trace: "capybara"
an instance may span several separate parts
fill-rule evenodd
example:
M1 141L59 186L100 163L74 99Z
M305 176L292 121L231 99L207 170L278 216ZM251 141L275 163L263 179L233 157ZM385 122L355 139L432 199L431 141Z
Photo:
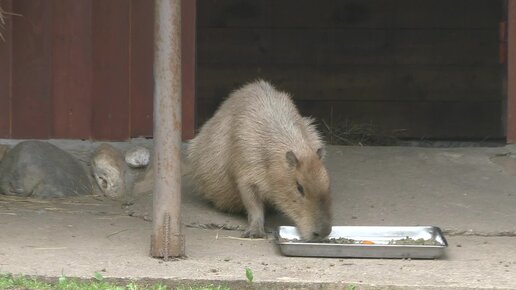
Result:
M326 237L331 231L331 196L329 175L323 163L324 145L315 127L311 118L302 117L288 94L277 90L269 83L263 80L256 80L231 93L218 109L213 117L204 124L195 138L190 141L187 155L190 162L192 177L199 193L220 209L232 212L247 211L248 227L242 237L257 238L266 236L264 228L264 210L267 204L277 208L293 220L304 240L314 240Z

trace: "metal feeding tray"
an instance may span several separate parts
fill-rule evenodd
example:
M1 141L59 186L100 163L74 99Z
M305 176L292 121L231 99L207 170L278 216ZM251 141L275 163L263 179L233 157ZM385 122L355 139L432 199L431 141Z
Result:
M328 238L323 241L317 242L308 242L302 241L296 227L288 226L280 226L277 235L277 241L283 255L290 256L321 257L378 258L400 258L423 259L434 259L443 255L448 244L440 229L433 226L334 226Z

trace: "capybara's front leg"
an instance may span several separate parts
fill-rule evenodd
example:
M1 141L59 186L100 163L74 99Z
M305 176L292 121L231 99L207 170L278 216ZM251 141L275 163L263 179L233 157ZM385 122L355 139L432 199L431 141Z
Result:
M238 186L242 200L247 212L248 216L248 226L247 230L243 233L242 237L247 238L262 238L267 236L264 229L264 205L255 187L251 185L245 184L241 184Z

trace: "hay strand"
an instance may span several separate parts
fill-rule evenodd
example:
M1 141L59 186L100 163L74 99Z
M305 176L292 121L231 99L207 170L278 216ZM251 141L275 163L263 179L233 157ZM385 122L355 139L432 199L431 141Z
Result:
M5 41L5 39L2 33L2 30L4 30L5 24L5 16L4 11L0 5L0 39L1 37L2 41Z
M14 13L5 11L0 4L0 39L5 42L5 38L4 37L3 32L5 29L7 18L7 16L23 16L20 14Z

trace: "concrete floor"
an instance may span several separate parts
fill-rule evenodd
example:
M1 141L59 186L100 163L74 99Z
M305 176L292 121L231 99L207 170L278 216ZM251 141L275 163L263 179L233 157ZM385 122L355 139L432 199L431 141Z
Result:
M346 284L357 285L361 288L452 289L487 288L516 289L516 154L516 147L438 149L410 147L343 147L329 146L327 164L333 179L335 225L434 225L442 228L449 243L446 257L436 260L344 259L284 257L280 254L271 234L269 240L249 240L239 239L241 232L237 230L202 229L205 224L225 225L229 228L245 227L245 217L228 215L217 211L193 195L187 177L184 184L183 217L187 259L165 262L149 257L151 225L149 221L152 199L151 194L142 194L129 205L96 197L54 201L17 199L0 195L0 272L54 277L62 275L80 277L90 277L98 270L106 277L159 280L174 284L183 281L219 281L239 289L245 286L245 267L252 268L258 288L289 287L344 289ZM268 217L267 223L270 229L289 222L278 213Z

